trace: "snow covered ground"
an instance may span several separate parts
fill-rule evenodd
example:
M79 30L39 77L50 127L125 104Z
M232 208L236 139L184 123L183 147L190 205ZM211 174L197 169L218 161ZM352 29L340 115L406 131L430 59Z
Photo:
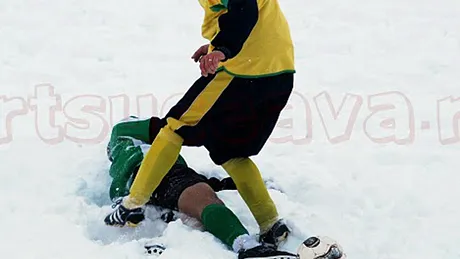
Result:
M311 234L327 235L339 240L352 259L459 258L460 222L459 192L460 175L458 170L460 102L449 97L460 97L460 2L456 0L382 0L316 1L280 0L291 25L296 47L297 66L296 93L264 151L256 159L266 179L270 179L285 192L271 191L281 214L295 229L297 238ZM144 258L141 247L148 240L164 242L169 248L162 258L235 258L234 254L225 250L211 235L185 227L180 221L166 226L159 221L148 220L138 229L116 229L103 226L102 219L110 210L105 146L111 123L127 115L163 114L199 75L198 68L189 57L204 41L199 37L202 14L197 1L179 0L173 1L119 0L79 1L1 0L0 6L0 245L3 257L27 259L108 258ZM183 153L191 165L206 174L223 174L222 170L213 166L204 149L185 148ZM227 192L220 195L241 218L252 233L256 233L255 222L236 193ZM154 218L155 212L149 211L150 218Z

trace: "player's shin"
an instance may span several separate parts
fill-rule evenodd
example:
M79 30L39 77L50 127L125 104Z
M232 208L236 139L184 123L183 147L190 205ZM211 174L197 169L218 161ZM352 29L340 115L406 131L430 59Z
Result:
M232 248L237 250L244 247L238 245L242 242L247 240L240 236L248 236L248 232L234 213L223 204L211 204L205 208L202 212L201 217L201 221L206 230L218 238L227 245ZM259 244L256 241L255 245ZM235 241L240 240L237 242Z
M145 156L138 173L131 187L129 196L124 199L123 204L125 207L130 209L139 207L145 205L154 191L159 185L170 169L173 166L179 155L183 141L181 137L172 130L166 126L165 128L161 129L159 133L153 142L150 149Z
M262 233L268 231L278 219L278 213L276 207L267 190L257 166L248 158L239 158L230 160L222 165L223 167L232 178L237 186L238 191L251 211L259 225Z

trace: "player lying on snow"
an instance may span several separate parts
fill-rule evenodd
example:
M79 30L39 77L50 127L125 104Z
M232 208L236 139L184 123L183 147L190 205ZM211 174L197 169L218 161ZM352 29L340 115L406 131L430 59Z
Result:
M188 167L183 157L179 156L176 162L150 198L149 204L172 210L179 211L200 221L206 230L212 234L239 254L239 258L298 258L296 255L276 249L288 230L284 224L277 224L257 240L254 236L250 236L238 218L217 196L215 192L223 190L237 190L234 183L229 177L222 180L215 178L209 179L195 172L192 168ZM107 151L109 159L112 163L110 169L110 174L113 179L109 191L111 199L117 204L121 202L121 198L129 194L129 189L136 176L139 167L144 157L144 153L149 147L148 143L152 142L149 132L151 119L141 120L131 116L130 119L118 123L113 129ZM127 223L127 225L135 225L144 220L144 208L139 208L134 213L126 214L129 219L117 219ZM106 224L110 224L118 214L110 214L105 220Z

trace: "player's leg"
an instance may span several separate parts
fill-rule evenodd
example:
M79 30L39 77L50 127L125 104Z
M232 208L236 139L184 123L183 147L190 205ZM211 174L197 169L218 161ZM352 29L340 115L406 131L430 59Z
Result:
M290 231L286 225L280 220L276 207L268 192L257 167L250 158L238 158L230 160L223 165L224 168L234 180L239 192L251 211L259 225L260 231L260 240L265 243L271 244L276 247L287 238Z
M253 248L260 245L254 237L251 237L236 215L219 199L213 189L208 184L203 182L204 183L198 183L184 190L180 196L178 203L179 210L184 213L200 221L208 232L212 234L235 251L238 252L243 249L246 250Z
M116 124L112 129L110 141L107 146L107 153L108 157L111 162L109 174L112 178L109 191L109 196L113 202L118 203L119 199L129 193L128 183L130 178L143 157L142 145L149 140L149 129L150 119L145 120L141 120L135 117L129 117ZM115 214L111 214L103 220L110 226L114 222L119 222L118 218L123 214L122 221L127 222L131 225L137 224L144 219L143 209L138 209L127 213Z
M232 80L233 76L223 72L214 75L200 78L187 92L181 100L173 107L165 118L154 123L151 120L150 127L151 136L155 136L151 146L144 158L141 164L138 174L133 183L130 189L130 194L124 198L121 204L111 213L105 218L109 218L110 225L122 226L128 223L127 219L132 211L137 211L148 202L152 194L158 187L179 156L180 149L183 144L200 146L200 140L197 141L196 134L190 134L186 136L177 133L183 126L192 127L196 126L204 115L210 110L214 103Z
M191 168L181 165L175 165L163 180L153 194L150 201L150 204L175 211L179 211L187 215L196 219L202 223L206 230L213 234L224 243L237 252L250 249L260 245L258 241L253 237L249 236L248 232L233 212L225 206L223 202L218 198L215 192L207 182L210 181L205 177L197 173Z
M254 236L251 236L235 214L218 198L214 190L205 182L201 182L204 178L189 168L185 168L173 175L165 177L175 184L174 191L184 189L179 186L187 186L194 182L198 182L183 190L178 200L177 204L179 211L197 219L202 223L206 230L212 234L237 253L239 253L239 258L270 258L274 259L281 258L296 258L295 255L275 249L259 242ZM169 197L176 196L173 194L169 194Z
M216 125L217 119L213 117L208 120L210 124L217 128L212 132L221 132L213 135L215 143L207 143L207 147L210 151L211 157L216 164L221 164L235 182L239 192L250 209L259 225L262 236L265 241L276 244L287 235L287 226L279 223L277 210L263 182L260 171L249 157L258 154L265 144L273 130L279 117L280 113L285 106L292 91L293 83L293 74L286 74L268 78L255 79L247 80L241 79L233 81L240 87L229 87L228 91L224 93L229 96L220 99L219 106L224 107L235 107L230 100L236 100L238 108L224 113L228 119L220 125ZM220 116L215 113L215 117Z
M142 163L138 174L130 190L130 195L125 198L122 205L128 209L134 209L143 206L149 199L153 192L158 186L178 157L181 147L185 143L192 146L195 139L191 140L192 135L183 136L177 131L184 126L193 127L198 124L203 117L212 107L221 94L233 79L231 75L222 72L207 78L202 77L191 87L177 105L173 107L166 117L166 125L159 132L153 142Z

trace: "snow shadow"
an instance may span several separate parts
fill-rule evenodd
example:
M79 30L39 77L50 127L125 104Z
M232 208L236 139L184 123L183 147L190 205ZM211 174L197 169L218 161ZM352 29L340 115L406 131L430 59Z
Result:
M146 208L146 219L137 228L125 228L109 227L104 224L104 217L113 210L111 201L108 193L111 179L108 170L110 165L109 162L101 159L83 161L78 168L80 172L78 177L75 195L83 200L83 208L79 217L83 218L82 223L87 238L102 245L107 245L115 243L126 243L135 240L154 238L162 235L163 232L168 225L160 219L161 213L162 212L152 207Z

